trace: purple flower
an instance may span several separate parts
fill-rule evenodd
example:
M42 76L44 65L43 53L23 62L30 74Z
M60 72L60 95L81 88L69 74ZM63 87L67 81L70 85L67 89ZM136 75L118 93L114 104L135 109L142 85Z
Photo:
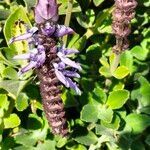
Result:
M14 59L24 59L29 61L28 65L21 69L19 73L22 74L32 69L41 67L45 62L46 58L46 51L47 47L42 44L48 39L54 39L61 37L65 35L74 33L73 29L69 28L71 27L65 27L67 26L57 24L56 22L58 19L58 5L56 4L56 0L38 0L38 2L35 8L35 20L37 24L37 27L34 27L30 29L25 33L19 36L11 38L9 42L10 45L14 42L18 41L27 40L30 46L31 42L35 47L28 53L15 56L14 55ZM68 59L69 55L78 53L78 51L73 49L67 49L63 46L57 48L56 44L54 47L50 48L51 52L51 53L55 53L59 60L59 62L57 63L53 63L54 69L55 69L55 73L59 81L64 84L67 88L73 88L76 92L76 93L80 95L82 93L81 92L74 81L73 82L72 78L80 78L80 76L77 72L77 70L81 70L82 69L79 63L77 63L69 58ZM44 44L50 44L48 42Z
M30 53L18 55L14 56L14 59L22 59L22 60L24 59L29 60L29 64L20 70L19 74L22 74L28 71L33 68L37 68L41 66L45 61L46 57L45 52L45 48L41 45L40 44L37 48L36 50L36 48L32 50L31 51Z
M35 8L35 19L36 23L41 24L39 23L44 23L46 21L50 20L54 22L57 22L58 18L58 4L57 6L56 0L38 0L38 2Z
M31 28L31 29L26 32L28 33L25 33L16 37L11 38L9 42L9 44L13 44L11 43L18 41L31 39L34 34L38 31L38 28L36 27L35 27Z
M66 67L64 63L62 62L61 62L58 64L54 63L53 65L55 69L55 73L60 82L62 82L68 89L69 87L75 90L78 95L81 95L81 91L80 90L76 84L76 83L71 80L71 78L75 77L76 78L80 78L80 75L75 71L66 70Z

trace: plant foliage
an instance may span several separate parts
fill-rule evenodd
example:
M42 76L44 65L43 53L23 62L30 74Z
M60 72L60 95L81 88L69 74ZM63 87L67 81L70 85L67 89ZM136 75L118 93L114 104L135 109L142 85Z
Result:
M20 66L23 66L28 62L24 61L15 61L12 59L14 55L23 53L29 50L27 42L23 41L14 43L10 46L8 42L11 37L25 32L26 26L30 27L34 25L34 15L32 9L37 0L2 0L0 3L0 149L5 150L13 149L14 150L72 150L130 150L146 150L150 149L150 133L148 132L150 127L150 75L149 71L150 67L150 30L149 26L150 19L149 12L150 2L147 0L138 0L138 6L136 9L136 15L132 22L132 33L129 38L130 42L130 49L122 53L120 57L120 65L113 73L111 67L116 59L111 50L115 42L115 37L113 36L111 28L113 4L113 0L73 0L72 14L70 24L76 33L72 36L68 37L67 44L68 47L80 50L80 54L76 57L82 66L81 77L79 84L82 91L82 96L76 96L74 92L67 89L63 89L62 99L65 105L68 120L70 135L68 138L63 138L53 135L42 110L41 99L39 91L39 83L33 71L30 71L24 75L20 76L17 73ZM67 13L68 0L57 0L61 5L59 8L60 19L59 20L61 24L64 24L65 17ZM17 24L16 21L23 21L24 23Z

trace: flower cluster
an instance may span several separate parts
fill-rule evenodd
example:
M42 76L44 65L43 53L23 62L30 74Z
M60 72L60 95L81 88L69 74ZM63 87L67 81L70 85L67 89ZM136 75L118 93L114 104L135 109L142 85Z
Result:
M34 44L35 46L35 48L30 50L30 52L26 54L22 54L20 55L14 56L14 59L27 59L29 62L29 64L20 70L19 74L22 74L28 71L33 68L37 68L43 65L45 61L46 57L45 50L47 49L42 45L43 43L43 39L38 37L38 33L41 32L40 34L41 34L45 37L49 37L58 38L63 36L67 34L72 34L74 31L70 28L63 25L55 25L50 22L47 21L44 25L42 24L39 29L36 27L34 27L27 31L27 33L20 35L16 37L11 38L9 42L10 44L17 41L24 40L28 40L29 42L29 44ZM59 47L54 47L55 50L56 48L58 58L60 60L58 64L54 63L53 65L55 70L56 75L60 82L61 82L68 88L73 88L76 92L76 93L80 95L82 93L81 92L77 86L69 77L74 77L78 78L80 77L76 72L77 70L81 70L81 68L79 64L75 62L68 58L66 57L70 54L78 53L78 51L76 50L71 49L67 49L63 46ZM70 71L69 71L65 69L69 67L67 66L72 67ZM40 22L39 19L38 22ZM64 67L59 67L62 66Z
M113 33L115 34L116 40L116 44L113 48L114 53L118 54L122 52L122 51L127 49L129 45L127 37L130 33L131 32L130 25L132 19L134 18L135 14L134 10L137 5L137 4L136 0L115 0L115 10L113 12L113 21L112 25Z
M68 88L74 89L79 96L81 92L73 78L80 78L80 75L76 72L81 69L80 64L70 59L69 55L78 53L78 51L73 49L69 49L65 48L61 42L59 42L59 38L65 35L74 33L74 31L69 27L62 25L57 24L58 18L58 6L55 0L39 0L35 8L35 20L36 24L34 28L28 29L26 33L10 39L10 44L14 42L24 40L28 41L30 47L35 47L29 51L29 53L14 56L14 59L24 59L28 60L29 64L20 70L20 75L30 70L35 68L38 77L40 81L40 91L42 99L43 109L50 125L52 129L52 133L57 134L64 136L68 135L67 120L65 114L64 105L61 99L61 94L62 92L60 86L64 85Z

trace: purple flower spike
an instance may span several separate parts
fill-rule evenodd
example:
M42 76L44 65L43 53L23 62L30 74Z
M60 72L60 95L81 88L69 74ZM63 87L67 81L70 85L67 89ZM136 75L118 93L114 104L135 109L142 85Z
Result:
M54 34L55 37L61 37L68 34L73 34L74 33L73 29L72 29L69 27L67 27L63 25L58 25L56 30Z
M69 66L70 66L79 70L82 70L81 66L79 66L81 65L73 61L66 57L63 53L59 52L58 51L57 55L61 60L63 62Z
M31 69L35 67L36 67L37 63L33 61L30 62L30 63L19 71L19 75L24 74L24 73L29 71Z
M49 20L56 22L58 19L58 6L56 2L56 0L38 0L38 2L35 8L35 19L36 23L41 24L39 23L44 23L44 21Z
M64 62L61 62L57 64L55 62L53 65L55 69L55 73L59 81L64 84L68 89L69 87L75 90L78 95L81 95L81 91L80 90L76 84L76 83L71 80L70 78L74 77L76 78L80 78L80 76L77 72L76 74L76 71L65 70L65 66Z
M79 53L79 51L75 49L68 49L64 47L66 46L61 46L63 47L58 48L58 51L62 52L64 55L67 55Z
M53 65L55 69L55 73L57 77L59 80L60 81L67 87L69 87L69 84L62 72L58 70L58 64L54 63Z
M32 54L28 53L26 54L22 54L14 56L13 59L20 60L25 60L30 59L30 55Z
M65 70L64 72L63 70L63 74L66 76L71 77L80 78L80 75L74 71Z
M27 33L20 35L16 37L11 38L9 42L9 44L13 44L12 43L17 41L26 40L30 38L32 38L33 34L38 31L38 28L36 27L31 28L30 31L29 29Z
M43 28L41 28L43 34L47 36L50 36L55 32L56 26L51 24L50 22L46 22L45 25L45 27Z
M21 69L20 74L22 74L28 71L33 68L37 68L41 66L45 61L46 57L45 52L45 48L41 45L40 45L36 48L38 49L33 49L30 53L18 55L14 56L14 59L28 59L30 61L28 65Z
M73 82L70 78L67 78L67 80L69 83L69 87L75 90L78 95L81 95L81 91L80 90L76 84L77 83Z

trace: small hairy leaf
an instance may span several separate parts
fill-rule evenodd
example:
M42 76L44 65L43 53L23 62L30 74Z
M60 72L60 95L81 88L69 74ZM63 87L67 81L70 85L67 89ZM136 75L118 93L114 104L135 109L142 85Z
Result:
M148 115L141 114L137 114L131 113L133 114L129 114L126 118L126 122L128 126L129 125L133 130L134 135L135 134L139 134L140 133L144 131L142 130L145 130L149 125L150 127L150 120Z
M96 122L98 120L98 116L99 110L97 105L92 105L88 104L84 106L81 112L81 119L87 122Z
M110 123L112 120L113 116L113 112L111 108L108 108L103 107L99 108L98 118L106 122Z
M118 79L122 79L128 75L129 73L129 69L127 67L123 66L119 66L115 71L113 74L114 77Z
M21 122L18 116L16 115L18 114L11 114L8 118L4 118L4 127L5 129L9 128L13 128L19 126Z
M81 127L79 130L78 128L78 132L77 130L74 136L74 140L77 141L77 142L88 146L97 142L97 137L92 131L88 131L83 128L83 130Z
M104 0L93 0L93 1L95 5L95 6L99 6Z
M18 111L22 111L26 109L28 106L28 96L24 93L20 93L17 98L16 101L16 107Z
M119 109L120 108L125 104L129 97L129 92L126 90L119 90L111 92L109 96L108 95L107 105L111 107L109 108L115 109Z

